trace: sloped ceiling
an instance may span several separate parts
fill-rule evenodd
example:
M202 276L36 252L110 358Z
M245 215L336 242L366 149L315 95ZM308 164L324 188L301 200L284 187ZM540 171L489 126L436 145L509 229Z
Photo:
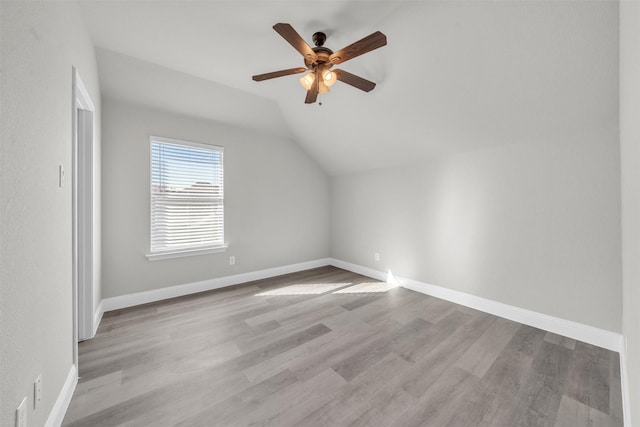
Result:
M618 31L616 2L606 1L370 1L82 1L81 8L97 50L103 94L224 122L296 140L331 175L410 163L434 156L504 144L535 140L588 127L612 127L617 120ZM311 46L311 35L318 30L328 34L326 46L335 51L379 29L387 35L389 45L340 65L344 69L378 83L374 91L365 93L339 82L320 100L322 104L304 105L305 92L294 75L258 83L251 80L251 75L304 65L301 56L271 28L277 22L290 23Z

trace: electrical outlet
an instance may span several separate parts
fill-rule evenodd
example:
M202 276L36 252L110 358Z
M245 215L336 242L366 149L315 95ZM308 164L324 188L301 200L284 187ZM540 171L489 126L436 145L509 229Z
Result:
M229 264L231 265L235 265L236 260L235 256L230 256L229 259Z
M18 427L27 427L27 397L24 397L20 404L16 410L15 426Z
M376 252L375 254L374 252L374 260L376 261L380 261L380 254Z
M42 397L42 377L40 374L35 381L34 384L34 411L38 406L41 401Z

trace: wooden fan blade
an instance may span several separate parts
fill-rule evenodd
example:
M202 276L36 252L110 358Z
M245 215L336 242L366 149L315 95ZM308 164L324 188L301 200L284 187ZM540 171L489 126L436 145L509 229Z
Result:
M308 104L314 103L316 102L319 91L319 79L315 77L313 85L311 87L307 92L306 98L305 99L305 103Z
M317 91L312 88L308 91L305 99L305 103L308 104L315 103L317 99L318 91Z
M253 76L252 79L255 81L261 81L279 77L295 74L301 73L307 70L306 68L302 67L293 68L284 70L277 71Z
M375 88L376 83L370 81L358 76L347 72L343 70L333 70L337 77L337 80L339 80L354 87L364 91L369 92Z
M353 43L350 45L330 55L330 61L335 64L339 64L348 60L386 45L388 43L385 35L379 31L377 31L362 39Z
M317 55L312 49L296 31L290 24L286 23L278 23L273 26L273 29L277 32L299 52L305 57L313 60L317 59Z

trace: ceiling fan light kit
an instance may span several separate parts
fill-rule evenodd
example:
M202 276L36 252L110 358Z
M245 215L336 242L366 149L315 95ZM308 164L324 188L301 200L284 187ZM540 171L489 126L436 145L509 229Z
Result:
M317 99L318 94L328 93L331 86L338 80L366 92L373 90L375 83L358 76L339 69L331 70L333 66L381 47L387 44L386 36L378 31L334 53L331 49L324 47L327 35L319 31L313 34L312 39L315 47L311 48L293 28L289 23L278 23L272 27L303 56L305 67L292 68L253 76L253 81L261 81L289 75L302 73L310 71L300 79L300 83L307 92L305 103L314 103Z

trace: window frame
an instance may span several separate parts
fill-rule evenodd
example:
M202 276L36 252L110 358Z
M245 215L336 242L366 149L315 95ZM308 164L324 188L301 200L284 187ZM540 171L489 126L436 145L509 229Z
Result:
M215 145L164 137L149 136L149 203L149 252L145 257L150 261L199 255L225 252L228 246L226 243L217 244L206 246L194 246L181 248L152 251L153 225L153 221L152 217L153 213L153 143L183 146L204 149L210 151L216 151L220 153L221 159L222 204L222 240L224 243L225 235L225 224L224 220L225 214L224 202L225 198L224 193L224 147Z

